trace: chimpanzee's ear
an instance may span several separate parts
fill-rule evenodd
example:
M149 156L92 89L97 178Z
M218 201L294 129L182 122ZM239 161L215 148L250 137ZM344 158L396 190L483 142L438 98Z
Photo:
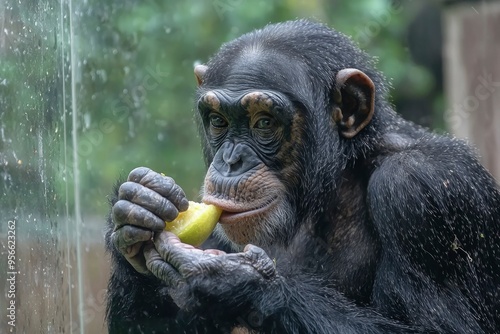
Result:
M348 68L339 71L336 76L336 86L332 91L334 104L333 115L333 119L338 125L341 135L347 138L352 138L357 134L371 121L374 111L375 88L371 79L364 73L356 69Z
M194 73L197 81L198 86L199 86L203 83L203 79L207 69L209 68L205 65L196 65L194 69Z

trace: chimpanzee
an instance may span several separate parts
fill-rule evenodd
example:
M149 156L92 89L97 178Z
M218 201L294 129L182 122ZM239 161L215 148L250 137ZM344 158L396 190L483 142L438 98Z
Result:
M400 118L387 100L388 83L374 67L374 61L345 36L323 25L303 19L265 26L224 45L208 63L194 68L198 84L196 112L207 169L201 200L224 209L217 228L205 251L183 243L174 235L162 229L189 205L185 195L173 179L143 167L134 169L115 193L106 241L113 260L108 293L107 322L111 333L500 333L500 187L462 141L446 136L438 135Z

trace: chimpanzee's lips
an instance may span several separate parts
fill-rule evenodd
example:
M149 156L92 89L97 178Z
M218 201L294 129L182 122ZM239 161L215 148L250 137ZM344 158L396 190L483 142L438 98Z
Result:
M241 204L235 203L231 201L226 200L222 200L209 196L205 196L202 201L207 204L211 204L216 206L222 209L223 211L218 221L222 224L233 224L245 219L262 214L269 210L276 205L276 198L272 198L258 203L251 203Z
M222 224L232 224L242 220L243 219L258 215L268 210L272 203L260 208L241 212L235 212L223 211L218 221Z

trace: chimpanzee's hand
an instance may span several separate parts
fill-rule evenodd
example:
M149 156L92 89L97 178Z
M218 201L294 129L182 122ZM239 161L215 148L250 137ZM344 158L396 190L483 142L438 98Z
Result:
M115 226L111 239L114 245L137 271L143 273L148 273L142 249L144 242L151 239L154 231L162 231L165 227L165 221L171 221L175 219L180 211L187 210L189 203L183 191L172 178L164 176L144 167L135 168L129 175L127 182L123 183L119 189L118 200L112 208L112 216Z
M181 242L177 236L170 232L164 231L155 235L154 243L148 242L144 248L147 268L156 276L165 282L169 289L170 295L179 308L186 310L201 309L212 309L218 306L227 307L243 304L250 293L257 291L258 287L277 277L275 264L261 248L251 245L247 245L243 252L228 254L217 249L202 250Z

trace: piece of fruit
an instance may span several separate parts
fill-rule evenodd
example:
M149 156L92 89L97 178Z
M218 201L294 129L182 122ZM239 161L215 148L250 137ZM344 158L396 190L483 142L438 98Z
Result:
M178 217L173 222L166 222L166 226L165 230L169 231L177 235L182 242L196 246L200 245L210 236L216 225L223 210L213 205L211 205L189 201L189 209L179 213Z

